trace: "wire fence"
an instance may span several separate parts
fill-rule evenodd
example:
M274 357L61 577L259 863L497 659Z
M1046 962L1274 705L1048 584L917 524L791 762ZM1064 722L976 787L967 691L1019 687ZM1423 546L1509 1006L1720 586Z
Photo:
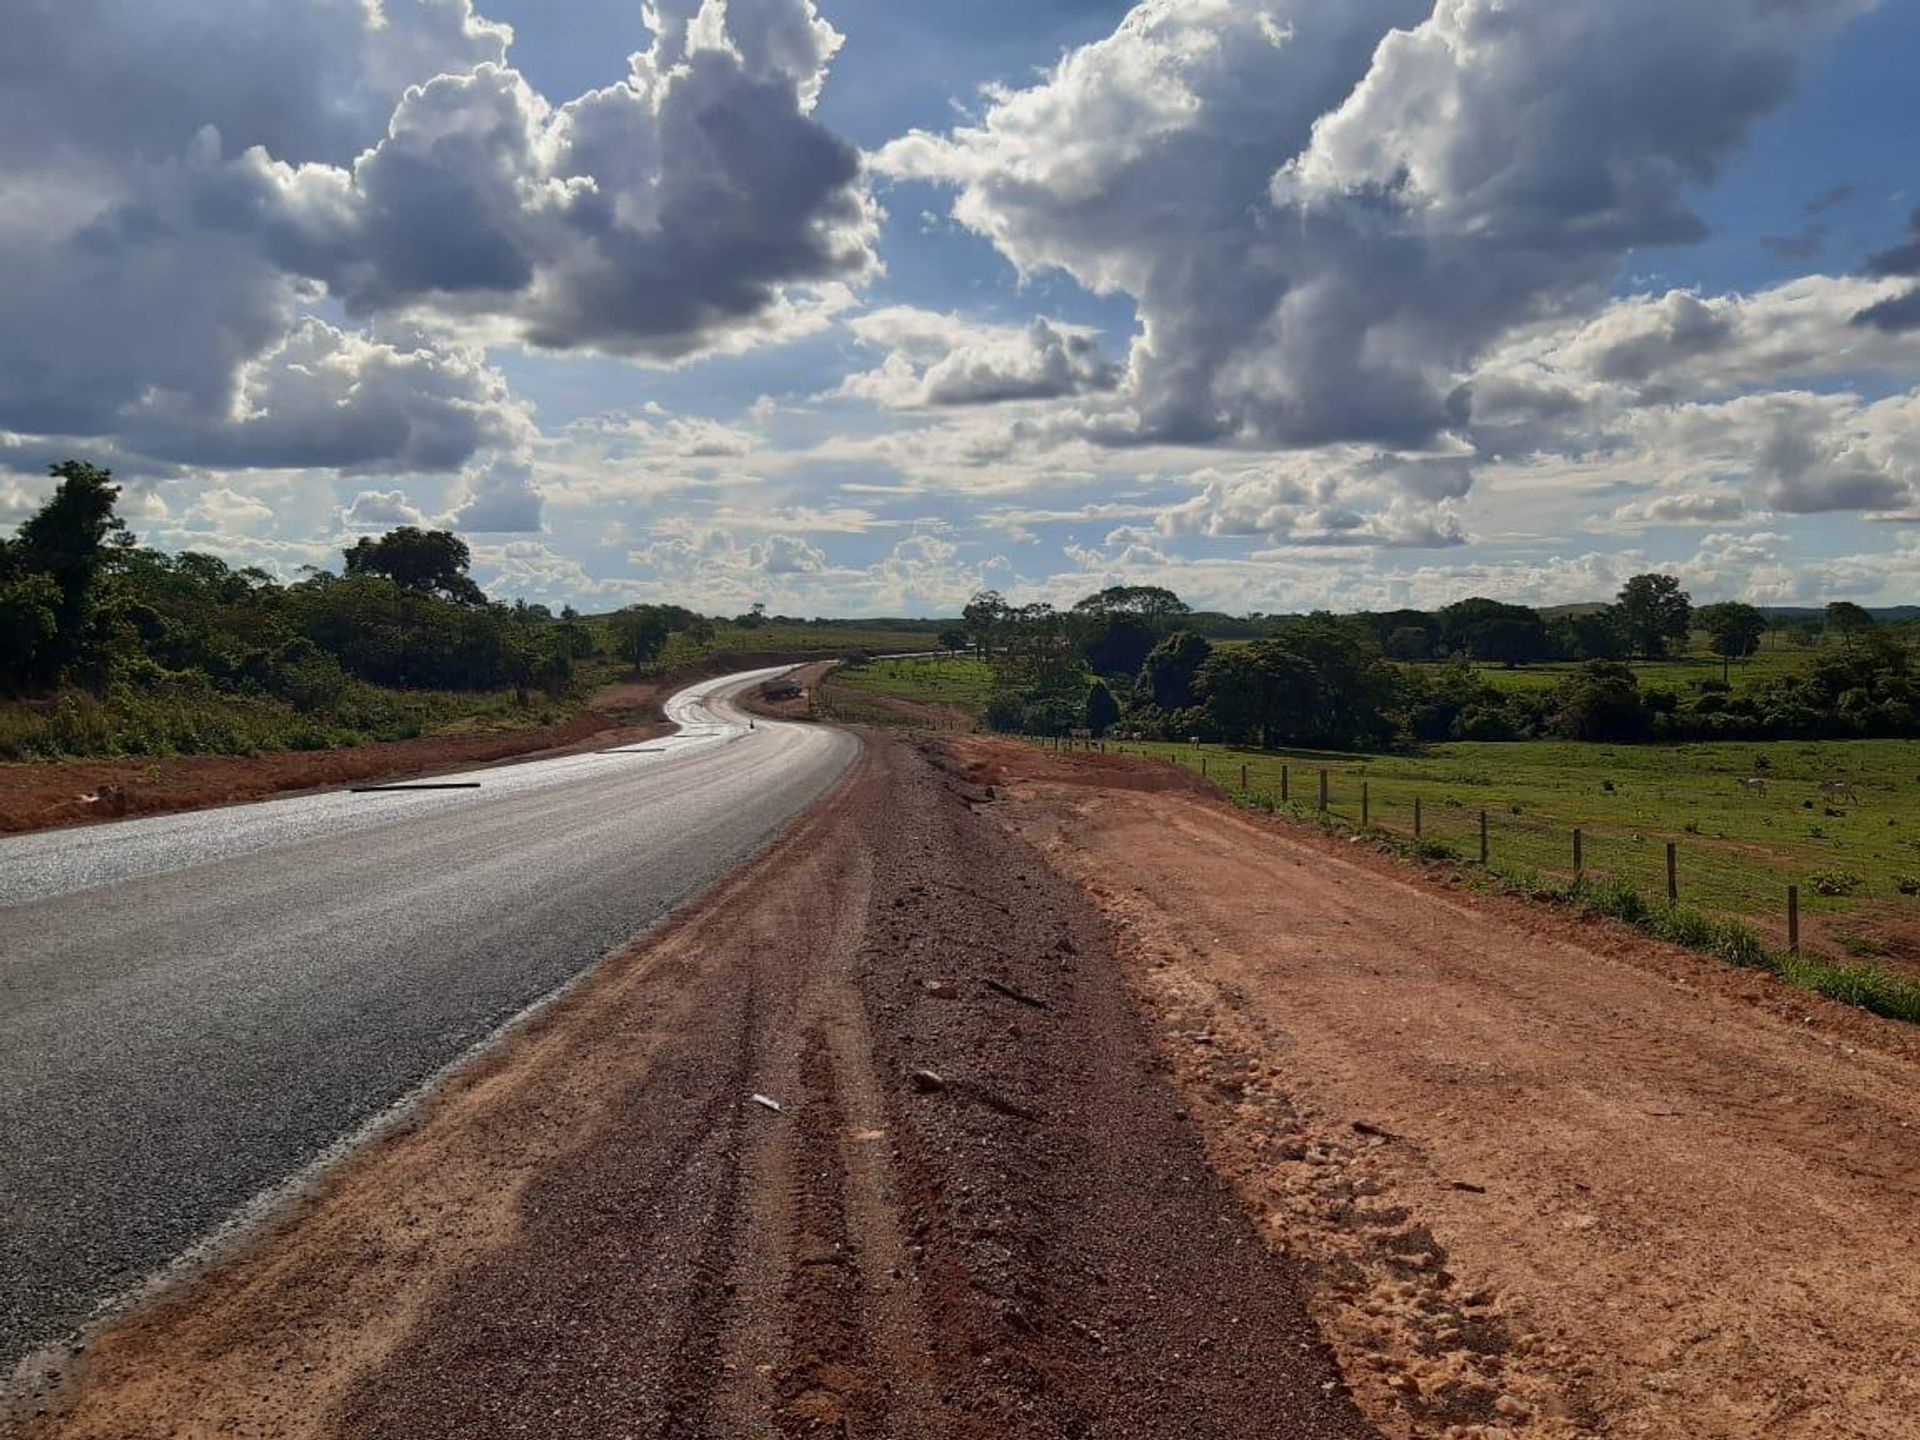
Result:
M1373 776L1357 757L1247 757L1173 743L1112 742L1081 736L1033 741L1060 750L1145 756L1180 765L1247 805L1297 820L1368 833L1399 842L1422 857L1483 866L1520 884L1562 889L1612 884L1629 887L1643 897L1741 919L1796 955L1802 944L1802 901L1832 912L1845 898L1827 893L1827 882L1801 874L1747 846L1723 843L1675 828L1672 834L1598 819L1575 824L1508 804L1448 795L1448 786L1410 776Z

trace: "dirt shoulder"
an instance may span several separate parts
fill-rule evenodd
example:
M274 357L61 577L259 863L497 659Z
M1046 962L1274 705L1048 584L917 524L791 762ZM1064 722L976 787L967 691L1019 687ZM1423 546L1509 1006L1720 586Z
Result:
M91 1339L72 1379L31 1402L49 1412L23 1430L37 1440L124 1437L756 1436L913 1437L1360 1437L1371 1433L1353 1410L1306 1306L1303 1269L1269 1250L1207 1155L1133 1010L1106 923L1077 890L981 810L989 797L899 741L875 739L854 775L780 842L468 1068L395 1131L350 1159L252 1243Z
M1610 927L1462 890L1361 847L1238 811L1160 766L966 740L953 747L961 772L998 790L1002 820L1076 880L1121 933L1132 985L1224 1171L1272 1244L1306 1261L1315 1279L1313 1306L1364 1409L1389 1434L1908 1437L1920 1408L1920 1048L1913 1031Z

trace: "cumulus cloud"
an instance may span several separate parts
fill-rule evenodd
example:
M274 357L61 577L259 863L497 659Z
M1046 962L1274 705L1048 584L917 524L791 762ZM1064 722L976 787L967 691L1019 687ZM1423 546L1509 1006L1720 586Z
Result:
M1348 453L1289 455L1264 464L1231 471L1206 470L1191 477L1202 484L1201 494L1160 514L1157 528L1165 536L1257 537L1281 545L1443 548L1466 544L1467 537L1454 505L1473 485L1472 463L1465 457L1393 457Z
M679 0L653 8L656 37L622 82L554 106L508 64L510 31L476 17L468 0L297 0L271 5L84 0L11 16L0 68L0 266L0 425L38 435L118 437L134 451L206 464L455 470L526 428L500 377L449 336L669 361L817 326L849 301L844 287L872 270L875 217L856 153L810 113L839 38L808 0ZM329 299L371 330L357 335L304 317Z
M402 526L421 526L426 522L423 513L409 501L403 491L361 491L342 513L341 522L344 528L351 530L385 530Z
M1627 298L1611 304L1585 324L1542 345L1523 347L1513 358L1524 358L1529 348L1543 364L1568 376L1629 386L1640 401L1736 392L1751 387L1879 372L1905 375L1920 365L1920 337L1884 334L1854 326L1856 314L1898 292L1885 281L1814 275L1749 295L1704 296L1685 290Z
M530 463L513 457L501 457L466 476L466 493L449 521L455 529L481 533L511 533L539 531L543 525L544 494Z
M879 152L881 170L955 186L954 214L1026 270L1056 266L1095 290L1134 295L1142 326L1131 356L1132 397L1143 429L1164 438L1244 438L1298 446L1345 440L1417 445L1464 420L1457 381L1478 354L1512 327L1596 294L1631 247L1695 239L1702 231L1686 200L1790 92L1803 54L1870 0L1694 0L1628 0L1579 6L1524 0L1146 0L1106 39L1071 53L1041 85L993 94L983 121L943 135L913 133Z
M1747 504L1738 493L1689 491L1662 495L1630 502L1616 509L1610 518L1616 523L1629 527L1722 524L1746 518Z
M1122 368L1101 354L1097 331L1037 317L1024 327L982 324L959 316L900 306L879 310L848 321L848 329L862 342L889 352L881 367L847 377L838 393L901 409L1054 399L1113 390L1122 378Z

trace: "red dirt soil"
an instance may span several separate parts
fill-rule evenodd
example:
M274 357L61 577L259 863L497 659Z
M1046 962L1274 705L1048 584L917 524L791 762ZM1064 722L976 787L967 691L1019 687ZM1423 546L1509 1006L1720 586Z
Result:
M1373 1433L1355 1412L1305 1306L1302 1268L1269 1250L1218 1175L1135 1016L1107 926L1076 889L981 811L987 797L899 741L875 739L855 775L781 841L463 1072L388 1136L362 1149L250 1245L90 1338L75 1380L32 1402L52 1412L24 1428L36 1440L263 1437L285 1440L476 1440L480 1437L829 1437L833 1440L1364 1440Z
M1368 848L1237 810L1153 762L1054 756L1003 741L955 742L957 768L1002 796L996 812L1082 886L1122 933L1136 995L1208 1136L1212 1155L1274 1246L1307 1261L1316 1279L1313 1307L1364 1410L1389 1435L1911 1438L1920 1432L1920 1053L1915 1031L1607 925L1472 892Z
M661 723L629 724L612 714L593 709L563 724L480 736L431 737L315 751L272 752L251 756L182 756L0 765L0 833L30 831L141 815L201 809L350 784L432 775L508 760L528 759L613 743L631 743L663 732Z

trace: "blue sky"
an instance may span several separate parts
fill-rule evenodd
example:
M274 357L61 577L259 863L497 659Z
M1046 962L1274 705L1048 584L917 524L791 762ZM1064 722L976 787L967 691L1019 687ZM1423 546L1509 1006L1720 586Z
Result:
M44 492L47 459L82 453L115 465L146 538L291 572L388 523L449 524L468 536L490 590L598 610L643 599L812 613L951 613L978 587L1064 602L1116 580L1158 583L1228 611L1441 603L1479 592L1544 603L1603 597L1639 567L1674 569L1701 600L1912 602L1920 545L1920 264L1904 249L1914 208L1920 8L1907 3L1629 0L1576 10L1537 0L1165 0L1147 4L762 0L293 0L271 15L200 0L103 0L91 17L35 12L0 117L0 194L37 226L0 220L0 261L25 282L0 299L0 525L18 520Z

